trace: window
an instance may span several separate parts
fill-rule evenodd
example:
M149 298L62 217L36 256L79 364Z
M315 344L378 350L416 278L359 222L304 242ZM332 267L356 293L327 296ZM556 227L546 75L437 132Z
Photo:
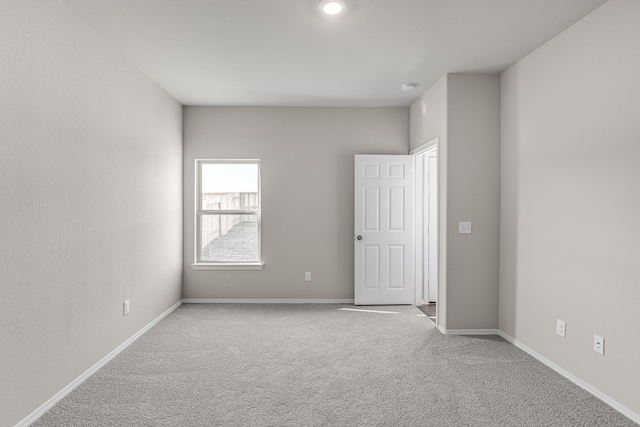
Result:
M195 258L194 269L262 269L260 247L261 227L260 160L196 160Z

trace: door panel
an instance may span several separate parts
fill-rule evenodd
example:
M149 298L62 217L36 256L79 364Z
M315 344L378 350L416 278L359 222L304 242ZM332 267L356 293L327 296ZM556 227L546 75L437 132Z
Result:
M379 289L380 279L380 247L376 245L363 245L364 257L364 287L367 289Z
M405 231L404 216L404 208L405 200L404 187L391 187L389 190L389 222L388 231Z
M364 191L365 204L364 213L364 229L368 231L379 231L380 215L380 205L379 188L366 188Z
M355 160L355 176L354 227L355 235L361 237L354 239L354 299L356 305L389 304L414 304L413 197L413 157L397 155L356 155Z
M403 275L404 257L404 245L389 245L388 249L389 257L389 289L403 289L405 286Z

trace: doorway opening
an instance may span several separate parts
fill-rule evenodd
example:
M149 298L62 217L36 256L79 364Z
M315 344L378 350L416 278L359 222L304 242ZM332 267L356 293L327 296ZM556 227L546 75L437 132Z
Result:
M438 278L438 137L411 151L415 161L415 186L416 196L415 223L416 237L415 241L416 271L415 276L416 304L430 318L437 324Z

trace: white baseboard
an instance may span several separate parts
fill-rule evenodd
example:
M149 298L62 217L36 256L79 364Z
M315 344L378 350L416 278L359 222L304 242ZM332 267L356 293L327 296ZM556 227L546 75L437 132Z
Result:
M445 329L438 325L438 330L442 333L446 335L465 335L478 336L495 335L499 335L499 331L496 329Z
M182 304L182 300L178 302L164 312L144 327L108 354L51 398L17 424L14 427L26 427L35 421L62 399L66 396L107 363L120 353L157 323L172 312Z
M636 423L640 424L640 414L633 411L614 399L610 397L553 362L514 338L500 330L496 332L507 341L529 354L536 359L577 385L601 400Z
M284 304L282 303L291 304L354 304L354 299L192 299L186 298L181 301L186 304L220 304L224 303L235 304Z

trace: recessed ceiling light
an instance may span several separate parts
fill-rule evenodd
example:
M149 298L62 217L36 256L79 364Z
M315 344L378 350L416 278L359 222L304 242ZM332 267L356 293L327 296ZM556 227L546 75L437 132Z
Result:
M319 5L320 9L327 15L335 15L340 13L344 10L345 6L345 2L342 0L322 0Z
M405 83L400 86L400 87L402 91L406 91L405 92L414 90L417 86L417 84L415 83Z

